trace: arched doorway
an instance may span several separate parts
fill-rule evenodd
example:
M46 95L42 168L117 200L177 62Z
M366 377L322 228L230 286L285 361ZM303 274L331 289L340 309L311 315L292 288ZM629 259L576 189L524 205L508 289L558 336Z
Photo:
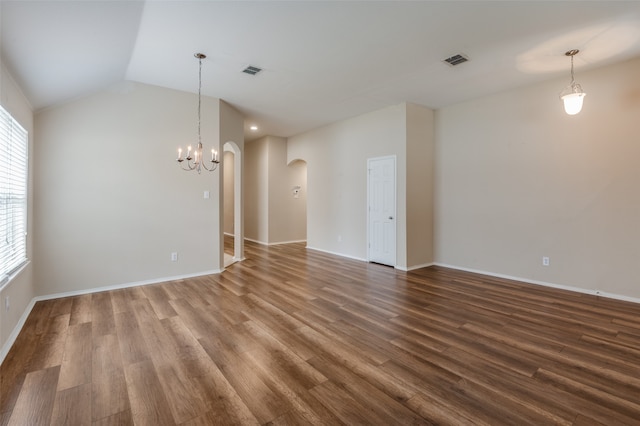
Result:
M233 263L244 260L244 243L242 178L243 174L242 167L242 152L236 143L229 141L223 145L223 201L224 205L223 220L223 225L225 242L224 247L224 267L228 266Z

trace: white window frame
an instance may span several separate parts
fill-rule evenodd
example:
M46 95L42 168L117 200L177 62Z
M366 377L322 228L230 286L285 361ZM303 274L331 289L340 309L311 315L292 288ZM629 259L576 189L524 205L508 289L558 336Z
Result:
M28 132L0 105L0 289L4 286L16 272L28 262L27 255L27 223L28 201Z

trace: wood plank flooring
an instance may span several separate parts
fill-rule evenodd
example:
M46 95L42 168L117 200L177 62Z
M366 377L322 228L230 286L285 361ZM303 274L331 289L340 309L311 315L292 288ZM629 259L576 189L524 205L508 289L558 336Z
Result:
M215 424L332 425L345 424L392 425L423 424L478 425L640 425L640 305L434 267L408 273L305 249L302 244L265 247L247 242L247 260L230 266L223 274L36 303L18 339L0 369L0 425L206 425Z

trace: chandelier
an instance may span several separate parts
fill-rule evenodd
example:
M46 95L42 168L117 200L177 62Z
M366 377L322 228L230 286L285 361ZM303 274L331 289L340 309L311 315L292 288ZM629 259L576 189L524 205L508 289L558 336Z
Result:
M560 98L564 103L565 112L570 115L576 115L581 111L583 103L584 97L586 95L579 84L574 81L574 57L580 50L574 49L566 52L565 55L571 57L571 80L570 85L565 88L560 94Z
M215 149L211 149L211 160L205 160L203 154L203 146L201 142L201 94L202 78L201 74L202 66L202 59L206 59L206 55L202 53L195 53L194 56L199 60L199 76L198 99L198 113L197 128L198 142L195 150L193 150L191 145L188 146L186 155L183 159L182 152L182 148L178 147L178 156L177 161L183 170L190 171L195 170L200 174L202 169L209 171L214 171L220 162L218 158L218 153Z

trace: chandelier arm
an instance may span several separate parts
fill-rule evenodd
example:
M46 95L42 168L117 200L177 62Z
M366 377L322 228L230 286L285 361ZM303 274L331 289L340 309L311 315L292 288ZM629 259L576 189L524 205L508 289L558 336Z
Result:
M207 167L206 162L205 163L203 160L202 164L201 164L204 169L208 171L215 171L219 163L219 161L209 160L211 161L206 161L209 163L211 163L211 167Z
M187 162L186 165L188 167L184 167L184 164L181 168L186 171L191 171L195 169L195 167L194 167L189 163L191 162Z

